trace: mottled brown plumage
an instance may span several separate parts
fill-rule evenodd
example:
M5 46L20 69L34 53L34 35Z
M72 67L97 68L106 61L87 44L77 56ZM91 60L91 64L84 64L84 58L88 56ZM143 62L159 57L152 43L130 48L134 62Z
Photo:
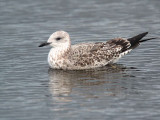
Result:
M122 53L130 47L130 42L125 39L120 38L116 38L116 39L109 40L109 41L105 43L101 42L95 43L91 43L77 44L72 46L71 49L71 54L70 54L68 59L72 61L73 62L75 66L79 66L88 68L94 66L103 66L110 63L114 62L119 56Z

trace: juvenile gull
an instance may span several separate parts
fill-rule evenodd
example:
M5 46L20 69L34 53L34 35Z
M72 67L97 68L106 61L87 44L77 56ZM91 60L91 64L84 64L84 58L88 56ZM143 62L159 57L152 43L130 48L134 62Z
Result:
M44 42L39 45L39 47L43 47L44 46L49 45L52 47L48 55L48 62L51 68L56 69L75 70L88 69L105 66L105 65L114 63L118 61L121 57L128 53L142 42L153 39L155 39L156 38L151 38L142 40L142 38L148 34L148 32L142 33L138 35L131 38L126 39L124 38L118 38L112 39L106 42L87 43L83 43L72 45L71 46L71 42L70 37L68 33L64 31L57 31L50 36L47 42Z

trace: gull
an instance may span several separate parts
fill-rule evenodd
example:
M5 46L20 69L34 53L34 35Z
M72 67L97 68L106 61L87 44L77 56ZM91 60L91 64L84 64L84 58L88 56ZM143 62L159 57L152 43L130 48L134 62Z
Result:
M64 31L57 31L51 35L47 41L40 44L39 47L41 47L49 45L52 47L48 55L48 60L49 66L53 69L73 70L93 69L94 68L106 66L106 65L116 63L120 58L128 53L133 49L137 47L142 42L153 39L157 39L155 38L142 39L144 40L141 39L149 33L145 32L137 35L133 37L127 39L125 38L116 38L109 40L106 42L85 43L81 43L73 45L71 45L71 41L70 37L68 33Z

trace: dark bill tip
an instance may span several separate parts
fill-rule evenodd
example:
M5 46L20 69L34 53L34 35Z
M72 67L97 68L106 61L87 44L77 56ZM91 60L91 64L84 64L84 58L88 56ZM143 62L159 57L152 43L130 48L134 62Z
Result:
M38 47L41 47L49 45L51 43L45 42L41 43Z

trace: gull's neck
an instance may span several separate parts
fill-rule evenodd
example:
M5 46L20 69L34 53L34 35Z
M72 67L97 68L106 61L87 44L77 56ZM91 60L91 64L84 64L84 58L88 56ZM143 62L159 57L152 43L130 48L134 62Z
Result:
M59 59L63 59L67 57L68 57L71 47L71 43L69 43L64 45L63 45L59 47L57 47L53 48L55 47L51 48L51 49L49 53L49 57L53 57L51 58L55 60Z

